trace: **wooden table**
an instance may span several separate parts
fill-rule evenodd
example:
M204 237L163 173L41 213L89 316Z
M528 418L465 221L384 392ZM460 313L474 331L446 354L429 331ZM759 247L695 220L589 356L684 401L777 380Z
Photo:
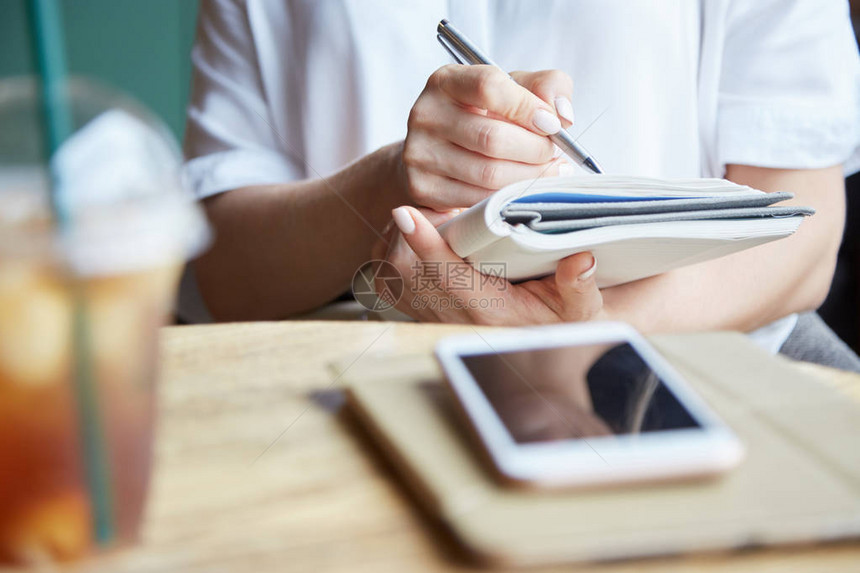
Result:
M161 409L157 443L157 464L143 543L134 549L82 564L73 570L124 572L176 571L237 572L299 571L404 572L473 570L443 529L418 512L389 467L345 409L340 408L339 379L330 364L349 364L371 355L430 350L438 337L464 331L464 327L373 322L286 322L272 323L171 327L163 331L163 374L160 389ZM636 571L860 571L860 544L834 545L607 564L592 567L602 573ZM844 387L860 401L857 385Z

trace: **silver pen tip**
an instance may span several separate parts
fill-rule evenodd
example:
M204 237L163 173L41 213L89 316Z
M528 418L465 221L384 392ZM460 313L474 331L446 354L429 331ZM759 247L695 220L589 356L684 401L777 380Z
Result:
M594 159L590 157L586 157L582 162L582 166L589 170L595 174L602 174L603 172L602 168L600 167Z

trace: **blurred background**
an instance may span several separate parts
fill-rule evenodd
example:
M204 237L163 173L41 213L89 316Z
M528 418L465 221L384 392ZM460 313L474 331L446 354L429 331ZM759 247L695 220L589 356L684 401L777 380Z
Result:
M845 232L839 256L839 261L829 295L819 312L824 319L842 339L860 353L860 173L853 175L846 180L847 206L847 218ZM855 32L860 47L860 0L850 0L851 14Z
M162 117L179 141L183 138L185 109L190 85L190 52L193 42L198 0L62 0L70 72L99 79L132 95ZM856 350L860 351L860 174L848 178L848 221L839 263L830 295L819 312L836 332ZM34 73L34 62L27 33L25 0L0 0L0 77ZM860 0L851 0L855 31L860 29Z
M193 41L198 2L194 0L62 0L69 71L103 81L133 96L163 118L180 142L183 134L185 107L188 97L191 66L189 56ZM0 0L0 77L34 73L35 63L32 55L26 15L26 0Z

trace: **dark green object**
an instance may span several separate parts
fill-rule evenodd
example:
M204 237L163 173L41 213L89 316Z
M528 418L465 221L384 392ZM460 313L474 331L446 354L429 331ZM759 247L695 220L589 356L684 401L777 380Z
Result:
M60 0L59 4L64 17L66 60L70 74L93 78L132 96L163 119L177 138L181 141L184 131L185 111L190 85L190 53L194 37L198 0ZM26 20L27 0L0 0L0 78L35 73L35 61L31 54Z
M62 19L56 0L29 0L29 18L33 44L40 78L41 107L46 159L50 159L72 131L71 111L66 102L65 96L66 76L62 30ZM51 193L51 204L56 222L61 229L66 229L71 221L68 206L59 194L59 181L54 177Z

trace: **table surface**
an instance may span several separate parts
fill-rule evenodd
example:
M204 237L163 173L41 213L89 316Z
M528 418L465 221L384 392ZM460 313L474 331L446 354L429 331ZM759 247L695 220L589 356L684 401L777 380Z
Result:
M443 527L418 511L384 459L342 404L341 381L332 364L347 366L371 355L428 351L441 336L469 331L471 327L375 322L294 322L169 327L162 331L163 358L155 474L142 544L134 548L78 565L73 570L122 572L177 571L294 571L405 572L474 570ZM636 571L860 571L860 542L834 545L772 549L594 565L593 570L605 573ZM854 398L860 401L860 386L853 377L811 367Z

